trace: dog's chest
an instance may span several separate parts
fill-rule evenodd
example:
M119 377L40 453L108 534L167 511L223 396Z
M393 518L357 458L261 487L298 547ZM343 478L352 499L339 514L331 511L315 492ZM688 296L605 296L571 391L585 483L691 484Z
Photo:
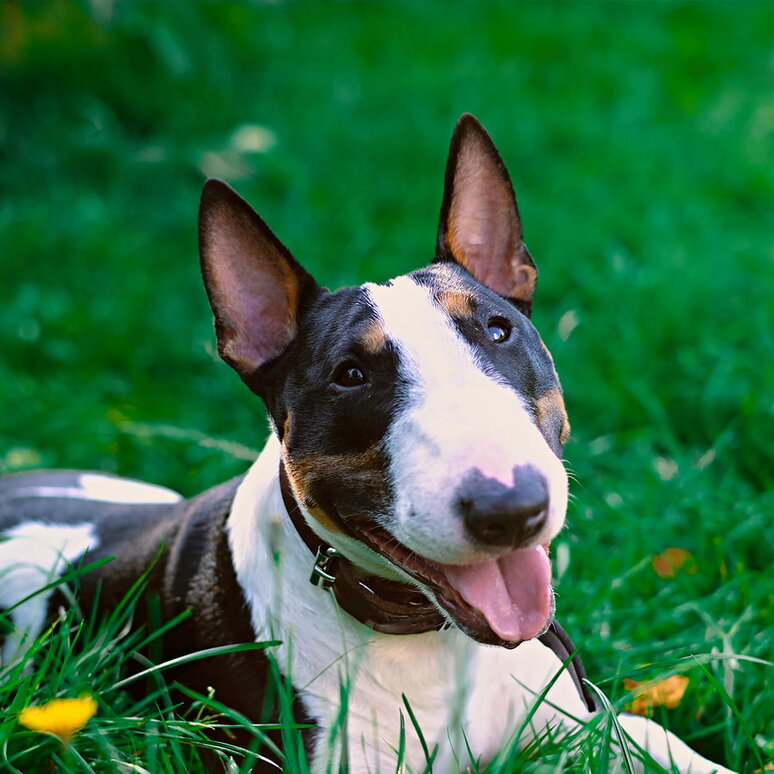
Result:
M413 770L421 770L426 762L424 744L431 750L437 746L436 763L441 771L464 770L466 764L465 739L478 758L490 759L507 739L507 716L514 719L513 696L503 696L505 672L497 675L482 648L456 632L431 633L396 638L389 635L372 636L355 655L347 658L349 673L346 732L349 767L352 772L386 770L394 763L394 750L404 747L406 761ZM337 721L338 684L320 680L321 692L313 697L307 694L306 704L319 718L322 729L317 743L315 764L321 771L338 762L339 750L331 748L326 739Z
M513 651L480 645L455 629L400 636L379 634L349 618L337 608L331 594L309 584L312 555L282 516L282 501L276 484L277 466L271 443L248 475L236 495L229 523L229 537L236 573L247 600L257 637L282 640L282 644L273 650L279 666L301 696L305 708L318 726L315 742L315 771L337 770L344 735L347 739L348 766L351 773L394 770L395 750L405 743L406 761L412 768L422 770L426 758L417 727L430 750L437 744L438 771L464 770L469 763L467 744L481 761L492 757L507 744L514 729L518 729L533 699L561 668L561 662L552 651L537 641L525 643ZM587 711L566 672L556 682L568 699L564 705L580 715ZM342 703L346 703L346 726L342 725Z
M588 711L554 653L535 639L512 651L479 645L455 630L404 636L383 635L342 630L339 634L340 647L319 647L310 630L292 639L297 645L282 654L294 665L293 680L318 728L315 747L314 772L335 769L339 764L345 735L349 772L391 771L395 763L395 751L403 747L405 760L411 770L421 771L426 763L426 749L435 750L436 771L464 771L474 760L481 764L491 761L521 735L521 744L532 737L532 727L544 729L549 722L557 725L563 711L582 718ZM563 708L559 712L541 703L527 728L522 728L534 701L558 673L559 678L552 690L552 704ZM341 725L342 696L346 696L346 726ZM328 634L328 627L316 628Z

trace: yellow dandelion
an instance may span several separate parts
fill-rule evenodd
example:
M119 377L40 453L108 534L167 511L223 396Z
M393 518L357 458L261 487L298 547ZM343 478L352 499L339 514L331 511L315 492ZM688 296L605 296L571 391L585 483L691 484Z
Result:
M57 736L64 742L68 741L85 726L89 719L95 715L97 710L97 701L88 695L77 699L64 698L52 700L42 705L28 707L20 712L18 719L21 724L31 730L43 733L49 733Z

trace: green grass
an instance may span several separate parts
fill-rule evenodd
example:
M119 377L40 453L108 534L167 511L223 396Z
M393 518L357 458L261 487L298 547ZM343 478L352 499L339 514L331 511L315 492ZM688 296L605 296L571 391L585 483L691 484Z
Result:
M0 705L6 710L0 724L0 755L2 770L19 774L49 771L106 772L185 772L203 770L202 751L215 756L226 766L234 757L252 762L262 745L270 745L265 736L270 727L249 724L239 714L221 705L215 697L186 692L191 703L183 709L181 693L170 692L177 684L164 679L174 668L201 658L253 649L271 648L272 643L256 643L212 649L168 662L151 662L145 654L160 648L163 637L179 620L166 622L149 633L132 627L135 605L141 605L146 578L141 578L117 608L101 617L72 605L53 622L20 658L0 668ZM97 716L65 743L54 735L26 730L16 719L22 709L62 697L74 698L85 695L94 696L98 702ZM232 741L234 729L249 729L248 746ZM73 568L63 577L77 588L77 578L90 567ZM0 622L8 623L9 608L0 617ZM130 693L130 685L140 690ZM222 738L211 736L220 731Z
M575 477L568 529L554 545L560 619L580 644L591 677L615 702L623 697L621 677L685 664L692 681L683 703L660 718L707 754L751 773L774 741L774 684L769 667L729 656L771 659L774 652L774 584L771 577L774 410L774 176L774 91L771 78L772 5L764 2L536 3L146 3L6 2L0 5L0 406L0 473L40 466L99 468L162 483L192 494L245 469L246 449L260 448L267 427L262 408L214 354L210 316L197 270L195 216L203 176L216 173L238 187L320 282L332 286L387 278L423 264L431 257L448 139L457 115L470 110L486 124L512 172L530 249L542 270L534 318L557 362L575 432L565 452ZM33 687L0 673L4 709L78 686L68 648L61 643L60 664ZM671 545L691 552L695 569L661 579L650 559ZM582 764L548 745L523 771L583 771ZM43 744L5 720L0 745ZM129 717L138 707L118 702L107 717ZM693 654L715 656L701 665L679 660ZM110 744L129 745L129 735L116 730ZM156 753L169 743L159 731Z

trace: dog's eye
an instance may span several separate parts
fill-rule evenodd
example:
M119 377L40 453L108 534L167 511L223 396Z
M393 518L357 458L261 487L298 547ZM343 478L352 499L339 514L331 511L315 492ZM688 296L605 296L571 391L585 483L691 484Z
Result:
M338 366L333 375L333 382L340 387L351 388L361 386L367 382L367 378L364 371L358 365L352 361L345 361Z
M488 322L487 332L491 341L495 343L502 343L508 340L512 331L512 327L508 321L500 317L493 317Z

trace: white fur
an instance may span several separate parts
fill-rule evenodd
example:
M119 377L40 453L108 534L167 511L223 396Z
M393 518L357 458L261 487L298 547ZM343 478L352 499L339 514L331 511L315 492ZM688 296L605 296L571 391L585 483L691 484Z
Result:
M48 584L64 571L67 564L99 544L94 525L85 522L69 525L31 521L18 525L4 534L0 547L0 609L11 607L36 590ZM41 485L15 488L12 493L13 499L40 498L58 498L126 504L151 503L175 503L182 497L172 490L144 482L96 473L82 473L77 475L73 486ZM8 663L19 656L29 644L40 632L45 622L51 591L38 594L12 611L10 615L15 629L6 639L0 655L0 663Z
M139 481L94 473L79 474L76 486L40 486L20 487L13 492L14 498L31 497L68 498L96 501L131 504L152 503L173 503L182 499L179 494L167 488Z
M450 317L433 302L429 289L401 276L387 285L365 285L389 339L398 352L400 379L406 386L405 402L387 434L386 444L395 495L394 509L389 528L398 540L425 557L439 562L462 564L486 558L474 550L454 506L456 486L468 471L477 468L486 476L513 487L513 467L526 463L540 470L548 484L550 503L545 526L531 544L547 544L563 526L567 502L567 475L561 462L551 450L525 406L522 398L509 386L484 372L471 346L458 334Z
M314 774L337 770L342 740L331 743L331 729L336 727L342 680L348 684L347 733L350 774L393 773L402 711L407 733L406 772L424 769L424 754L401 699L405 693L429 747L439 746L434 771L444 774L464 770L468 762L462 731L475 757L485 763L505 747L522 724L533 699L562 667L554 653L536 640L525 643L512 651L477 644L455 629L402 636L378 634L339 611L331 594L308 583L313 557L292 526L283 505L278 483L279 443L273 435L238 490L227 526L237 577L245 593L258 639L277 638L283 642L273 652L283 673L290 676L308 711L321 724L313 766ZM522 739L562 725L568 732L589 715L568 674L563 671L539 707ZM690 752L681 742L653 723L624 720L627 731L668 766L670 748L682 773L707 774L712 771L729 773Z
M668 770L672 770L687 774L735 774L727 768L717 765L697 754L680 739L650 719L633 715L621 714L618 719L627 735L641 748L648 751L655 761Z
M63 573L68 562L73 562L88 549L98 545L93 525L88 523L68 525L27 522L18 525L5 533L5 539L0 544L0 608L7 608L15 605L34 591L41 588ZM33 638L39 634L45 622L50 591L36 595L13 610L10 615L16 629L6 638L0 663L6 664L17 657Z

